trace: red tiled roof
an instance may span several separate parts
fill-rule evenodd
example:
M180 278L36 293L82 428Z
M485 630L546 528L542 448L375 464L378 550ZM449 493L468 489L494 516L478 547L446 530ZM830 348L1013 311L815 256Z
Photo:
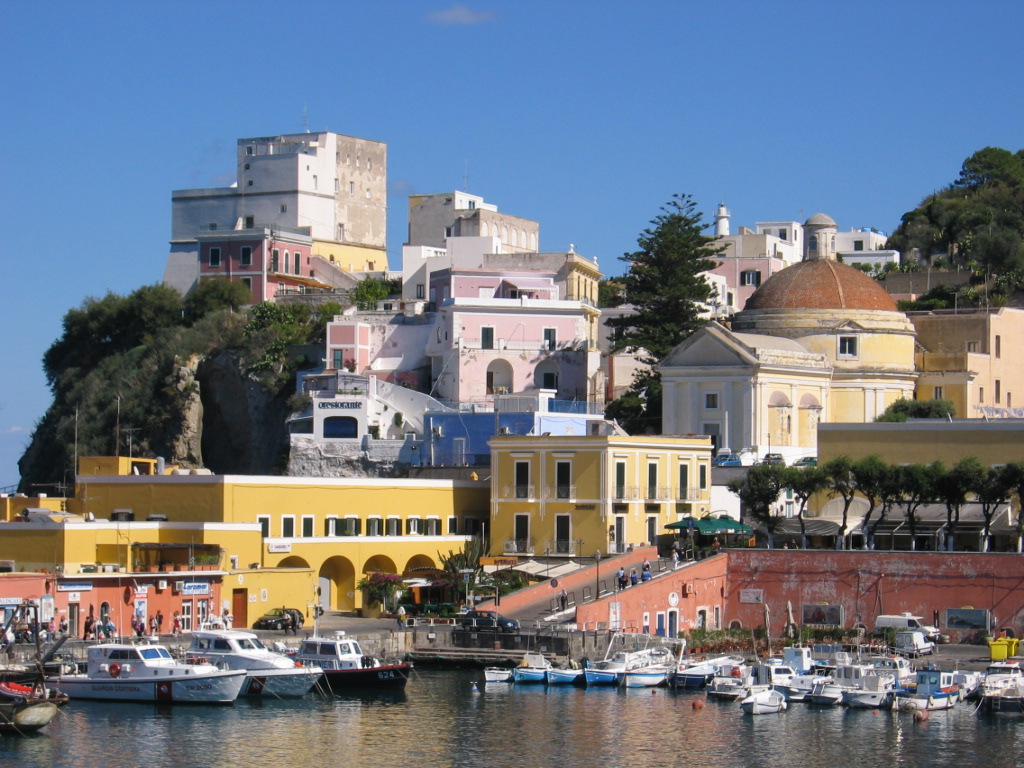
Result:
M801 262L782 270L771 277L753 294L746 304L745 309L855 309L897 311L896 304L889 294L873 279L858 269L837 262L826 260L813 260Z

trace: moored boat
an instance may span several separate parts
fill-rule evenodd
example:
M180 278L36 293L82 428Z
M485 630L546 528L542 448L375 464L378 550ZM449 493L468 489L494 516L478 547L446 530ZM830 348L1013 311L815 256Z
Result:
M247 673L240 695L245 696L258 696L301 697L310 691L322 677L323 671L315 665L306 665L286 655L271 650L264 646L255 633L242 630L224 629L203 629L194 632L185 660L192 663L209 662L221 669L243 670Z
M513 669L509 667L487 667L484 669L485 683L508 683L512 682L513 676Z
M321 668L325 685L334 693L347 690L400 689L405 687L413 666L409 662L384 660L365 654L357 640L347 637L345 632L337 631L334 637L310 637L303 640L294 658L305 665L313 665Z
M552 667L546 671L546 681L548 685L583 685L585 681L584 669L580 668L558 668Z
M954 673L950 671L932 670L918 670L915 685L911 688L897 690L894 699L894 708L904 711L950 709L958 703L960 691L954 680Z
M547 679L547 673L552 667L551 662L541 654L531 653L525 653L521 663L513 669L513 683L545 683Z
M211 664L188 664L175 660L165 646L157 644L134 645L121 643L104 643L88 647L85 672L46 678L46 684L57 687L73 699L84 699L165 703L232 703L238 696L247 676L244 670L221 670Z
M752 693L740 701L741 710L745 713L753 715L774 714L785 711L787 707L785 696L779 691L770 688L766 688Z

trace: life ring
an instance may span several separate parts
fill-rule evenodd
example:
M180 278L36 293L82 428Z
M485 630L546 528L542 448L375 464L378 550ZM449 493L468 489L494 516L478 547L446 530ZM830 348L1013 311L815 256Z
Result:
M120 675L121 671L121 665L115 662L109 666L109 673L111 677L116 678Z
M731 672L731 676L733 677L737 677L737 678L741 676L741 672L738 668L734 667Z

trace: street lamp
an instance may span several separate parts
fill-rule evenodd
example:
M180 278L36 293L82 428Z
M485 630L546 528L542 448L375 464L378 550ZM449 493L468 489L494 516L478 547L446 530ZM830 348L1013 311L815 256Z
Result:
M595 594L594 598L596 602L599 595L599 568L601 557L601 553L599 549L595 553Z

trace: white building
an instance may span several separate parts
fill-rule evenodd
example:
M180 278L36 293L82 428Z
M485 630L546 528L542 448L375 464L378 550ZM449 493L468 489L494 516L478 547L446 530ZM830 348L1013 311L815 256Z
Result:
M198 236L212 232L277 227L307 232L314 242L311 275L324 283L338 284L337 276L326 274L333 272L370 272L386 270L386 209L387 149L385 143L325 132L238 139L236 158L237 181L229 187L175 190L172 194L172 222L171 247L163 282L185 293L199 278Z

